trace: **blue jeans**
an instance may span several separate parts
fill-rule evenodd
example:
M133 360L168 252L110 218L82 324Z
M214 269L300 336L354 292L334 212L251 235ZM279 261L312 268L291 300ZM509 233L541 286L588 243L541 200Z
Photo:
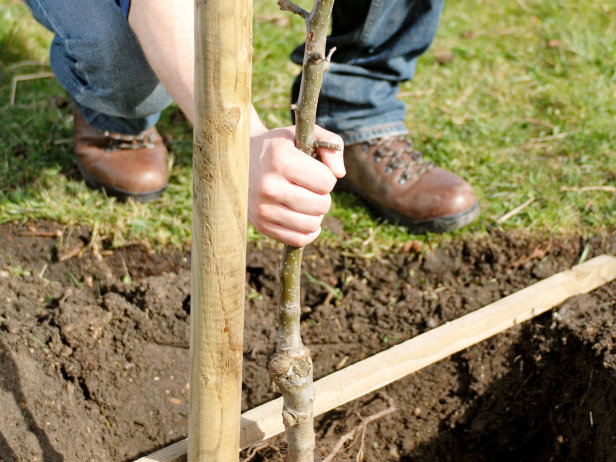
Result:
M413 78L417 57L428 49L436 32L444 0L336 0L334 4L332 34L328 42L328 47L337 46L329 71L325 74L316 123L341 135L348 145L379 136L405 134L405 106L397 97L399 83ZM25 0L36 19L56 34L50 52L51 65L57 79L75 101L87 122L100 129L130 134L136 134L155 124L161 111L171 103L171 98L151 70L133 33L114 0ZM293 62L302 63L303 45L292 54ZM294 88L295 94L299 87L297 79Z
M335 0L333 10L333 22L332 33L328 40L328 48L336 47L329 70L324 76L317 114L318 124L342 136L346 144L359 143L379 136L406 134L405 119L405 105L397 99L399 83L412 79L416 66L417 58L430 47L436 32L445 0ZM292 60L300 65L303 58L303 45L292 52ZM300 75L293 85L292 99L296 102L299 89Z
M25 0L36 19L55 34L50 51L50 62L57 79L73 99L87 122L99 129L128 134L137 134L154 125L158 120L161 111L171 103L172 99L151 69L133 32L114 0Z

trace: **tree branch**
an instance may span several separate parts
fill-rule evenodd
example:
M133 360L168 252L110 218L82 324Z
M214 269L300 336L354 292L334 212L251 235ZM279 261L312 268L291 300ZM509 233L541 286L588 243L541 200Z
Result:
M341 146L335 143L328 142L319 140L315 140L313 144L313 145L315 149L320 147L334 150L339 151L342 149Z
M278 0L278 5L282 11L288 11L294 14L298 15L304 19L307 19L310 13L289 0Z

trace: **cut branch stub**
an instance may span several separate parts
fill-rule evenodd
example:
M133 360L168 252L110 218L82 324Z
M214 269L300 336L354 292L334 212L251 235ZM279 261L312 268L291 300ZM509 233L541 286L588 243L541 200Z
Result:
M334 150L339 151L342 149L340 145L337 144L319 140L315 140L312 146L316 149L320 147Z
M309 16L309 12L308 12L294 3L289 0L278 0L278 5L282 11L288 11L298 15L304 19L305 19Z

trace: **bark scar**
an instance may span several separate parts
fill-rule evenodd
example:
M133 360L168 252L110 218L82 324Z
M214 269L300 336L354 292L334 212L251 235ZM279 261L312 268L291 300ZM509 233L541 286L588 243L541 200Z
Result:
M213 143L213 138L212 133L225 134L231 134L236 128L241 118L241 111L239 107L235 106L225 112L221 110L215 116L205 119L203 123L204 127L202 134L205 140L209 143Z

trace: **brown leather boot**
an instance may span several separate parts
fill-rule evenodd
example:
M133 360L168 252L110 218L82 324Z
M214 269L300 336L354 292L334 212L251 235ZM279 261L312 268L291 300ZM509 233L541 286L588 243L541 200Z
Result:
M347 175L338 182L339 189L349 190L361 196L381 215L391 221L408 227L410 231L415 233L432 232L442 232L457 229L470 223L477 218L479 212L478 201L470 185L456 175L423 160L421 154L413 148L412 142L405 135L375 139L367 142L346 146L344 153Z
M167 159L167 150L160 136L154 127L134 136L100 131L87 123L79 111L74 107L74 148L78 166L88 186L95 189L102 188L110 195L126 198L130 197L139 201L147 201L158 197L166 187L168 182Z

